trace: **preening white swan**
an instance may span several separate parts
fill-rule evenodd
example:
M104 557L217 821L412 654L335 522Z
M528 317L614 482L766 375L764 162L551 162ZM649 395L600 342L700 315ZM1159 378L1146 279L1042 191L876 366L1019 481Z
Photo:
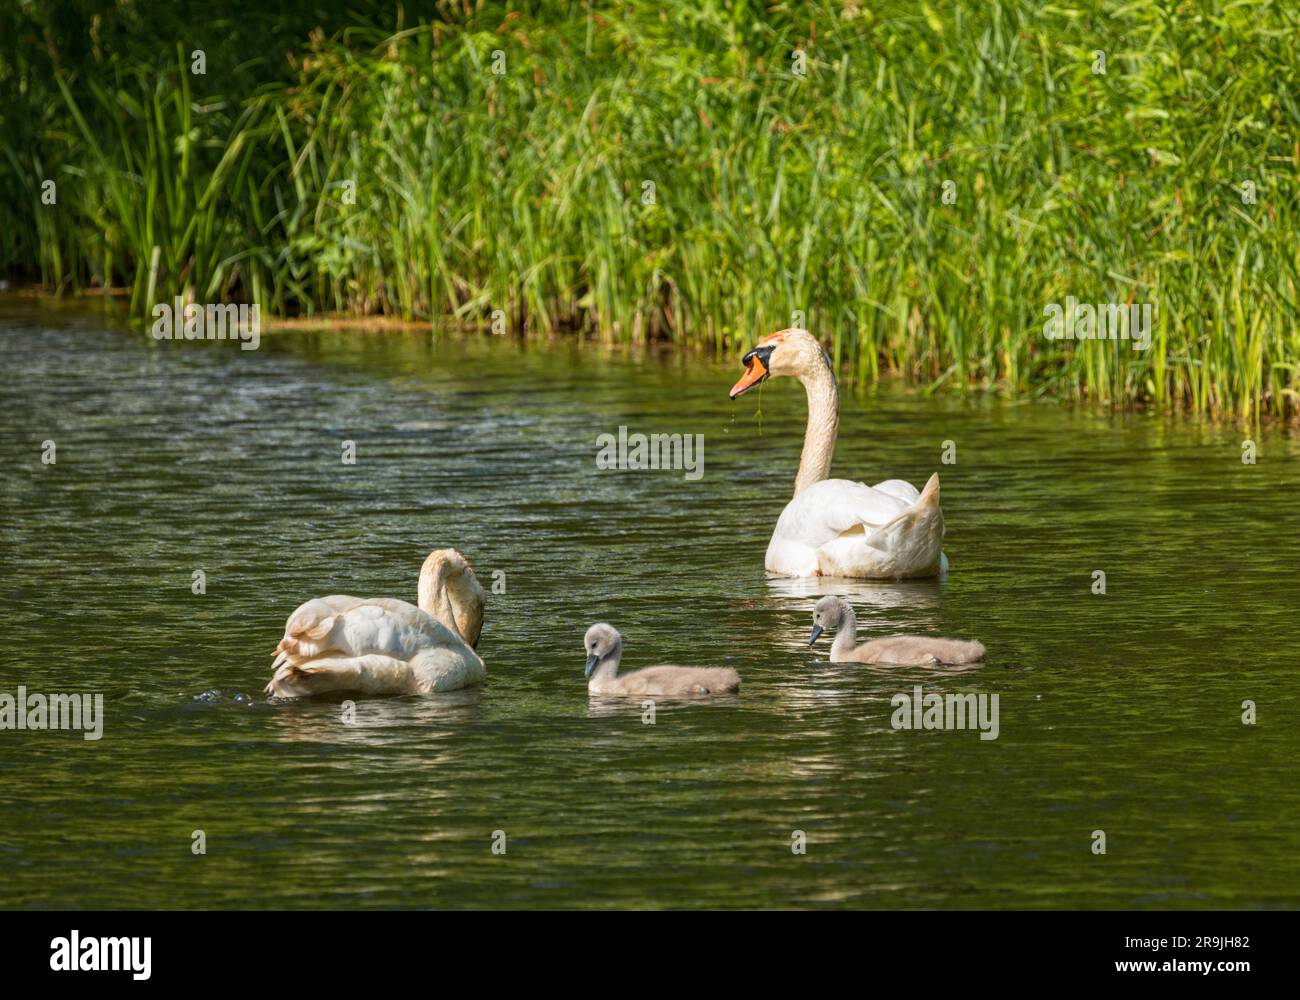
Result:
M418 607L400 600L336 595L307 601L290 615L273 665L274 673L265 690L274 696L293 697L338 692L378 695L425 694L459 689L483 681L487 669L475 651L482 624L484 593L466 559L455 548L432 552L422 566L418 586Z
M859 645L856 640L856 618L852 607L840 597L827 596L817 602L813 614L813 626L808 644L812 646L826 628L837 628L838 632L831 648L831 663L855 662L904 666L929 666L941 664L968 664L978 662L984 658L986 648L979 642L910 635L891 636L870 640Z
M654 666L619 675L618 670L622 649L620 633L607 623L597 623L589 628L584 638L584 648L588 655L585 668L589 693L600 695L644 695L664 697L694 697L706 695L735 693L740 687L740 677L734 669L673 666Z
M811 332L789 328L766 337L742 359L747 371L729 392L733 400L771 376L795 376L805 385L808 403L807 426L793 498L780 515L766 554L765 565L770 573L796 577L821 575L868 579L894 579L935 576L948 566L942 551L944 529L937 474L931 476L922 493L903 480L888 480L871 487L844 479L828 479L838 428L838 394L830 362Z

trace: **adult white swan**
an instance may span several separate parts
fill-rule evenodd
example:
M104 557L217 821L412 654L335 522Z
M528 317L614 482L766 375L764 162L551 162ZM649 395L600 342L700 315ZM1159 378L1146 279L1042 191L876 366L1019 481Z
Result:
M274 696L293 697L339 692L379 695L425 694L459 689L483 681L487 670L475 650L482 624L484 593L467 561L455 548L432 552L422 566L418 584L418 607L400 600L336 595L307 601L290 615L273 664L274 673L265 690Z
M744 357L745 373L729 392L733 400L771 376L795 376L805 385L808 403L807 426L793 498L780 515L765 557L766 570L777 575L800 577L821 575L869 579L894 579L935 576L948 566L942 551L944 524L940 503L938 474L932 475L922 492L903 480L888 480L871 487L859 482L828 478L838 429L838 397L832 365L814 336L806 330L788 329L767 336Z

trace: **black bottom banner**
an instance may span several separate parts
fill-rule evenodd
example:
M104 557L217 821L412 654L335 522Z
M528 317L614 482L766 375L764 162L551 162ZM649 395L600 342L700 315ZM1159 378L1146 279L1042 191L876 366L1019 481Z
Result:
M305 986L374 986L375 977L438 963L492 962L477 973L496 986L513 972L531 984L551 978L573 987L573 976L645 976L650 983L686 961L695 980L735 980L753 970L769 987L784 979L795 988L839 971L876 986L1088 984L1103 981L1179 990L1205 983L1222 990L1281 981L1293 964L1289 944L1298 923L1294 913L1256 912L1157 913L1143 912L858 912L854 913L616 912L95 912L1 912L0 954L10 983L35 980L94 988L111 983L128 988L190 984L227 986L267 976Z

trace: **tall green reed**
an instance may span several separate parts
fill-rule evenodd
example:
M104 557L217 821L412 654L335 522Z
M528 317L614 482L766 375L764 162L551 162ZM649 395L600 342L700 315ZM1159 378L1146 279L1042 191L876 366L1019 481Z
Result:
M345 312L484 324L498 310L515 332L574 331L611 341L664 339L724 353L799 318L823 338L843 374L857 381L899 376L932 389L973 386L1254 417L1296 413L1300 340L1296 315L1299 16L1275 0L1189 6L1154 0L1046 6L1019 0L941 5L796 2L760 7L672 2L660 4L441 5L441 21L311 34L287 61L288 73L246 93L211 94L185 73L184 54L59 87L67 120L49 122L42 142L90 192L7 254L39 248L44 283L129 280L135 312L173 294L248 298L277 313ZM1147 352L1122 342L1052 342L1043 337L1044 306L1070 296L1089 302L1154 302L1157 339Z

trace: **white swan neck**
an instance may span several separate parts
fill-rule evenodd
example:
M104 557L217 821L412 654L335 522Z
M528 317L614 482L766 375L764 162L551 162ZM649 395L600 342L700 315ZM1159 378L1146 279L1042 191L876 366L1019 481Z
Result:
M795 497L809 486L828 478L833 458L838 428L838 397L834 374L820 355L817 364L799 377L806 390L808 409L805 437L794 491Z
M436 552L429 557L422 568L419 580L417 602L420 609L446 626L472 647L476 645L482 624L483 592L467 563L457 554L446 552Z

